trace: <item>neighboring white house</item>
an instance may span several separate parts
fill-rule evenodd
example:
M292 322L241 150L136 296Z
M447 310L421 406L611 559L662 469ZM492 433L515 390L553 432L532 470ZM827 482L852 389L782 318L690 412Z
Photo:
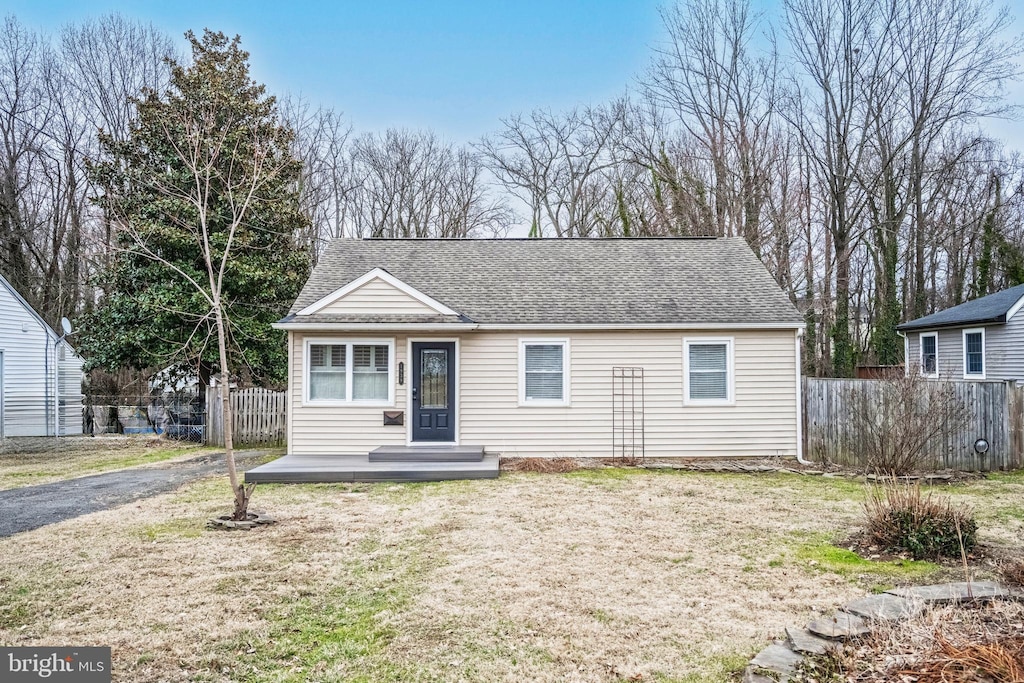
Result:
M70 345L45 323L4 277L0 276L0 315L3 321L0 325L0 437L73 435L82 433L82 361L74 352Z
M1020 312L1024 304L1024 285L1019 285L901 324L897 328L905 339L906 370L917 369L925 377L970 381L993 380L1024 380L1024 313Z
M487 453L536 457L609 457L622 452L657 457L796 456L800 450L800 337L804 324L800 314L741 238L652 239L334 240L287 316L275 326L288 331L289 367L288 452L294 455L364 455L378 447L436 444L483 447Z

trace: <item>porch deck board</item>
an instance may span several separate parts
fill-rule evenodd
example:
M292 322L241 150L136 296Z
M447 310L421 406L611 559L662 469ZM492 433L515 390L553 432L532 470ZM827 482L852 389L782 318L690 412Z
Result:
M421 445L414 446L381 446L369 452L369 462L481 462L484 456L483 446Z
M371 462L368 455L356 456L336 456L287 455L247 471L245 475L246 482L267 483L379 482L407 482L497 478L499 473L498 455L485 455L480 461L421 461L409 462L395 461Z

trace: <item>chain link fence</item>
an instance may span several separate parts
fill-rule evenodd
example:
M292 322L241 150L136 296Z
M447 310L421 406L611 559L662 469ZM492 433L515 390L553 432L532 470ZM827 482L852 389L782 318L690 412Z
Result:
M204 442L207 422L204 402L197 394L179 393L172 394L168 393L149 397L126 398L122 396L86 396L83 407L83 433L88 435L109 434L150 434L199 443Z

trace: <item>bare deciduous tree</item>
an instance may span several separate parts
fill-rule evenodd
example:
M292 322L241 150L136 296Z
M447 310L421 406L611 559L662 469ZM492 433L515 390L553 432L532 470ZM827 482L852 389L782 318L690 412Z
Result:
M351 195L358 187L351 159L349 141L353 130L337 111L323 107L314 108L300 96L282 99L280 107L282 117L296 133L292 153L303 162L299 193L303 210L309 219L310 233L299 237L300 243L309 245L312 254L317 257L332 238L345 236L345 228L351 203Z
M574 109L563 114L537 109L527 116L515 115L503 120L503 130L482 140L477 147L489 168L502 186L526 204L530 212L531 234L538 236L551 233L559 237L581 237L601 234L602 206L606 206L608 187L601 174L614 164L609 154L622 123L622 108L617 102L609 106Z
M483 181L481 165L475 155L447 144L431 132L413 132L390 129L381 135L363 135L355 141L352 153L353 175L358 184L350 194L345 218L351 222L353 235L376 237L467 237L504 234L513 218L503 199L492 197Z

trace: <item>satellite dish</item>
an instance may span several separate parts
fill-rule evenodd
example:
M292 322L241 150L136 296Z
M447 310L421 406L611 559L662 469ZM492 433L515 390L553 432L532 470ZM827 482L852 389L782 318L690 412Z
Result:
M72 327L71 323L67 317L62 317L60 322L63 332L65 336L70 335L72 331Z

